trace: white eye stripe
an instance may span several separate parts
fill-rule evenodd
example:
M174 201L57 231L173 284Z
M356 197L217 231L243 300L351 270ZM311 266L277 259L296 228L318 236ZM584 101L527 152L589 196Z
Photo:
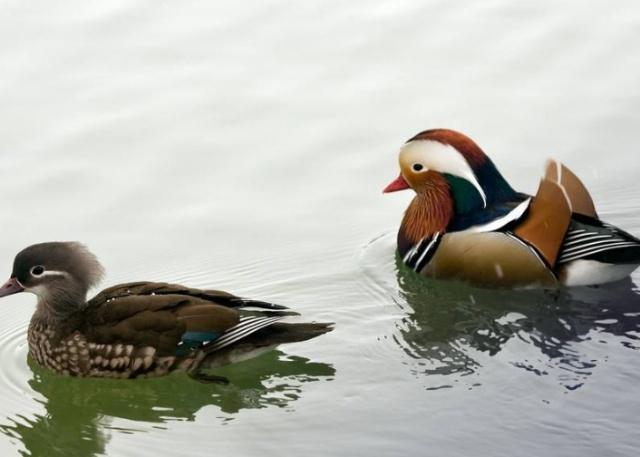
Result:
M486 194L479 183L471 167L464 157L457 149L452 146L431 140L415 140L406 144L401 148L400 157L400 162L412 167L416 163L423 165L425 170L430 169L442 173L447 173L461 178L471 183L481 196L485 209L487 204Z
M44 272L38 275L33 274L33 271L32 274L33 276L39 278L49 276L56 276L69 277L69 273L63 271L49 270L45 270Z
M51 270L47 270L40 276L62 276L67 277L70 275L66 272L62 271Z

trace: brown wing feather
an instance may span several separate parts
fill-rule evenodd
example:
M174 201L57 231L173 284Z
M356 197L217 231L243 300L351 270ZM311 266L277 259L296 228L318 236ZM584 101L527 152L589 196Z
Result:
M116 285L106 289L99 293L92 301L105 301L109 299L127 296L138 295L142 296L157 295L181 295L199 298L210 301L218 302L223 305L234 299L238 299L238 297L227 292L216 290L207 290L191 288L180 285L160 282L134 282Z
M282 310L287 308L283 306L256 300L245 299L223 291L210 289L201 289L191 288L176 284L157 282L133 282L114 286L103 291L90 301L100 302L119 297L135 295L180 295L197 298L216 303L220 305L234 308L248 306L273 310Z
M86 314L85 326L82 331L90 342L110 344L118 343L139 346L150 346L156 348L159 354L173 354L185 331L223 331L239 323L239 314L237 310L195 297L177 294L157 295L125 295L126 290L132 293L148 286L124 285L113 289L116 293L101 293L89 302Z
M129 344L139 347L152 347L156 349L159 355L173 355L181 336L185 330L184 326L178 323L173 313L166 311L145 311L115 323L100 325L85 329L84 332L88 340L96 343L111 344Z
M239 313L235 310L214 304L208 303L192 303L177 310L176 318L185 325L187 331L223 331L235 325L239 322Z

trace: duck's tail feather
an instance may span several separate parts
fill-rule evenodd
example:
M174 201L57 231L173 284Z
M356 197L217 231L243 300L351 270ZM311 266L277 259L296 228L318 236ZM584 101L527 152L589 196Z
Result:
M246 343L257 346L264 346L303 341L310 339L332 330L332 324L324 323L280 323L284 316L274 315L266 316L245 316L241 318L239 323L225 331L221 336L204 347L205 351L209 353L214 352L238 343Z
M282 344L300 342L314 338L333 330L333 323L291 323L273 322L268 325L256 330L241 338L228 341L223 345L217 348L212 345L205 348L206 356L198 368L207 370L253 358L273 349Z
M255 336L260 338L265 344L274 345L305 341L327 333L333 330L333 323L288 323L278 322L262 330Z
M205 351L210 353L222 349L240 341L261 330L272 325L285 317L279 316L245 316L240 318L239 323L228 329L218 338L204 347Z

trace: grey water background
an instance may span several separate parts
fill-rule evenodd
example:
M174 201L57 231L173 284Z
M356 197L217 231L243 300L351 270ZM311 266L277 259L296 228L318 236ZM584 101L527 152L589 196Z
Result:
M640 298L633 280L605 288L555 292L482 291L462 285L419 280L395 264L395 232L411 194L382 196L381 189L397 175L397 147L425 128L453 127L474 137L518 190L534 192L546 157L553 156L573 168L591 188L602 218L640 235L638 132L640 113L640 7L633 1L483 1L267 1L166 2L134 1L83 2L7 1L0 2L0 219L0 271L8 277L15 252L32 243L49 240L82 240L99 256L109 273L102 286L130 280L159 280L222 289L291 306L309 320L336 322L335 331L316 340L293 345L220 371L231 380L230 386L202 385L181 376L129 382L63 379L35 366L27 360L26 328L36 301L24 294L0 302L0 451L1 455L93 455L522 456L637 456L640 439Z

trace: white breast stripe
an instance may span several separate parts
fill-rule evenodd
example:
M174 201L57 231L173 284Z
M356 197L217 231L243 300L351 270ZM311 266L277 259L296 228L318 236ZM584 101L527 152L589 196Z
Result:
M416 253L419 247L422 243L424 240L417 244L412 247L407 253L403 259L404 264L408 264Z
M440 233L436 233L431 241L428 245L424 250L416 263L414 270L419 273L424 267L426 265L422 265L423 261L424 261L426 256L431 252L434 247L438 242L440 238Z
M428 238L424 238L413 247L407 255L404 260L407 265L413 268L415 262L414 261L416 255L420 255L424 248L424 246L428 244L430 239Z
M438 231L430 238L424 238L411 249L403 259L404 263L410 268L417 272L423 269L428 262L435 251L436 250L442 236Z

